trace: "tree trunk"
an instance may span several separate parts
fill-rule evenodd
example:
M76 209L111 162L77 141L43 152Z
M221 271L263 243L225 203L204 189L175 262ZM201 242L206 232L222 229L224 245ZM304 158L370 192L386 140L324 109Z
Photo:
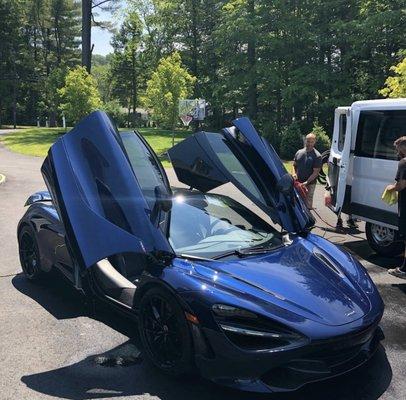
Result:
M48 27L46 30L46 58L45 62L46 66L46 76L49 76L50 72L50 65L49 56L51 52L51 43L50 34L50 30Z
M91 70L91 24L92 4L92 0L83 0L82 3L82 64L86 69L89 74Z
M57 125L56 116L56 112L55 110L51 110L49 113L49 126L52 127L56 127Z
M13 121L13 125L14 129L16 129L17 123L17 81L16 77L14 77L13 84L13 102L12 107Z
M131 56L132 54L132 99L133 119L134 124L135 122L136 117L137 97L137 83L135 55L135 49L132 49Z
M61 43L60 30L60 26L59 15L56 14L54 18L54 32L56 48L57 60L57 65L60 66L62 57Z
M252 32L250 39L248 41L247 57L248 59L248 78L249 82L248 91L248 114L250 118L255 119L257 115L257 84L256 61L256 41L255 32ZM252 30L256 29L255 28L254 16L255 10L255 0L249 0L247 5L248 7L248 13L252 22L251 21Z
M192 0L192 38L192 67L191 69L192 75L198 78L198 17L197 0ZM199 97L200 95L199 80L197 79L195 90L195 97Z

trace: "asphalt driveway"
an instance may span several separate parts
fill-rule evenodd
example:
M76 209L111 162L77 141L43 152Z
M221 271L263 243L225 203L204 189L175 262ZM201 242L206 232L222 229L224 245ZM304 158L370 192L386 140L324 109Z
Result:
M130 341L134 327L116 318L108 312L101 310L95 315L89 316L81 298L62 281L51 277L48 283L39 285L27 282L21 274L18 258L16 235L17 222L24 211L23 205L27 197L33 192L45 188L39 170L42 160L9 152L0 145L0 171L7 176L7 182L0 187L0 399L47 399L52 398L85 399L115 398L179 400L184 399L330 399L406 399L406 283L388 275L386 270L401 260L385 259L374 255L365 242L363 234L352 237L318 230L333 241L344 245L360 258L377 284L386 304L386 309L382 324L386 337L383 346L367 364L345 375L326 382L308 385L296 393L265 396L238 392L222 388L198 378L176 380L163 376L143 363L135 342ZM322 191L316 193L316 204L324 219L334 224L334 216L321 205ZM173 179L173 171L168 172Z

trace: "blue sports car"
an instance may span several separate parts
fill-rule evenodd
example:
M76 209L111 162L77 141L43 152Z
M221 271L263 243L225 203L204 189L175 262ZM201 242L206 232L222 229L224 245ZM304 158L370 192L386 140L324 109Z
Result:
M199 132L190 136L168 151L177 178L189 189L172 189L160 161L140 134L133 132L119 133L107 115L98 111L89 115L51 147L42 167L42 173L49 192L36 192L27 201L28 208L17 229L21 264L27 279L38 279L53 268L58 270L81 292L95 301L105 302L136 321L145 359L167 374L179 375L195 371L214 382L246 390L262 392L294 390L306 384L344 373L362 364L372 356L383 336L379 326L384 306L376 287L361 264L347 252L311 232L314 221L294 187L292 180L272 146L258 134L248 118L237 119L220 133ZM239 190L252 205L249 209L230 197L213 193L214 189L227 184Z

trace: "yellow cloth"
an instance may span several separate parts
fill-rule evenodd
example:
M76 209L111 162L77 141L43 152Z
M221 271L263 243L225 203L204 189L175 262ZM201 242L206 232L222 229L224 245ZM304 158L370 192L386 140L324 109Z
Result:
M392 205L396 204L398 201L398 192L394 190L393 191L389 191L385 189L385 190L382 195L382 200L387 203L387 204Z

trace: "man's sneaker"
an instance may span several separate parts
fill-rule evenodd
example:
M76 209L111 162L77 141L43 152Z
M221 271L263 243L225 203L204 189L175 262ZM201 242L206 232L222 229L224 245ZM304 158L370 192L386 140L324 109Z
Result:
M390 269L389 268L388 273L392 275L402 279L406 279L406 271L401 270L399 267L398 268Z
M337 221L336 225L335 230L340 233L344 231L343 223L341 218L338 218Z
M347 224L348 228L353 229L358 229L358 225L354 219L351 218L347 220Z

